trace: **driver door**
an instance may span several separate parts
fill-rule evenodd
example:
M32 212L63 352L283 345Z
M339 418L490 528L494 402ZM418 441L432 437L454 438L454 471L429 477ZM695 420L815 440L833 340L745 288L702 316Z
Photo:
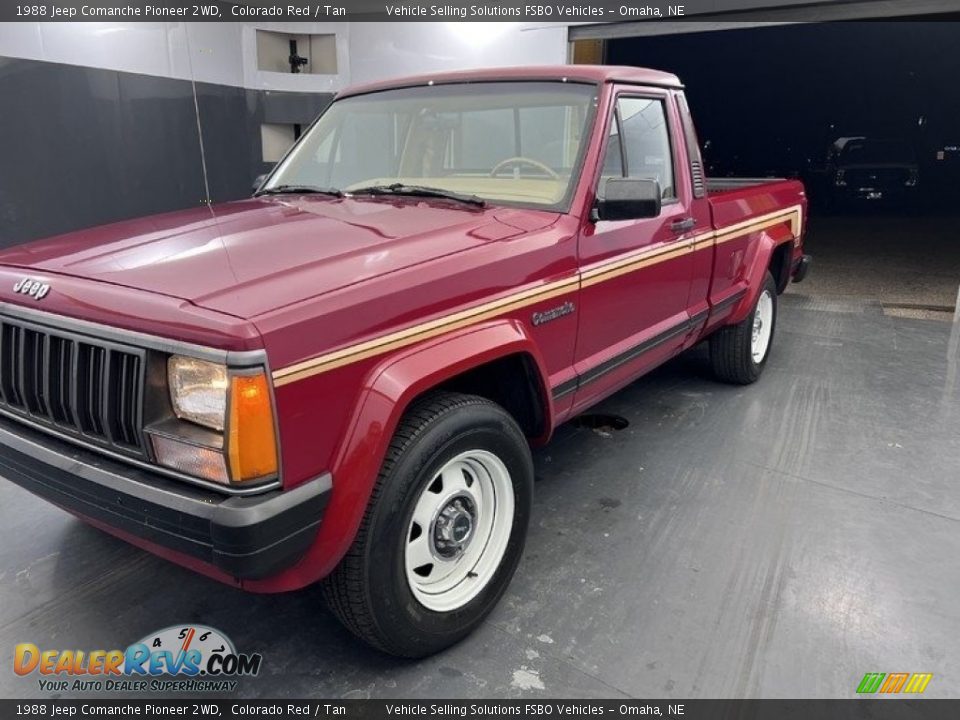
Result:
M594 221L581 235L579 250L582 282L580 323L576 353L576 370L580 380L574 403L575 410L609 394L681 349L688 327L687 303L693 276L693 254L689 251L692 226L689 191L678 187L679 150L670 143L677 120L669 93L618 91L606 130L607 141L601 170L596 180L598 192L610 177L648 178L659 182L663 206L658 217L618 221Z

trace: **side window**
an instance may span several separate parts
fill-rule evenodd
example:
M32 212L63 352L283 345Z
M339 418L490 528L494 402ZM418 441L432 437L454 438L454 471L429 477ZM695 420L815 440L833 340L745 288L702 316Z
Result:
M619 121L616 113L611 120L609 133L605 144L603 164L601 174L604 179L612 177L624 177L622 158L622 151L619 127Z
M627 177L658 180L664 200L676 198L674 183L674 172L668 128L663 101L657 99L622 97L617 101L621 126L620 130L625 152Z

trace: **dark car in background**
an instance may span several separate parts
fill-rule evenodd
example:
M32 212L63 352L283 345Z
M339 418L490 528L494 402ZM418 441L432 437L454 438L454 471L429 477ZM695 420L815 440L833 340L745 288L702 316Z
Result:
M828 151L826 163L826 178L829 190L828 199L832 206L841 206L859 202L882 202L892 204L910 204L915 200L919 179L919 168L915 151L909 142L896 139L880 139L861 136L839 138L833 142Z

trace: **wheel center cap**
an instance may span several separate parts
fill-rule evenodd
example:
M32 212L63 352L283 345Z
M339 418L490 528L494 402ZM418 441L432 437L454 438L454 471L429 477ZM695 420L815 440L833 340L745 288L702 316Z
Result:
M436 551L441 557L450 558L462 553L471 540L474 524L474 510L473 503L466 497L457 497L448 502L437 517L434 529L434 544Z
M472 519L467 515L462 514L457 516L453 523L452 532L453 540L459 543L466 539L470 533L472 528Z

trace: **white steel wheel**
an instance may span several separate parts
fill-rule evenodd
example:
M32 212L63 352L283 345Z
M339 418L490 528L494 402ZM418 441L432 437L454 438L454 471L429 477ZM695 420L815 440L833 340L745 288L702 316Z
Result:
M416 502L406 537L404 556L407 582L415 598L425 607L436 612L449 612L465 606L490 582L500 564L509 543L515 510L513 483L506 465L493 453L483 450L471 450L460 454L448 461L424 488Z
M751 338L751 355L754 363L760 364L766 356L770 345L773 327L774 301L769 289L764 288L758 300L753 316Z
M721 328L710 337L710 359L715 376L722 381L742 385L753 383L759 378L765 366L773 344L778 308L777 285L769 270L765 276L751 313L738 322Z
M348 629L378 649L402 657L426 657L462 640L481 624L505 592L521 558L531 512L534 474L529 442L515 420L504 408L485 398L460 393L438 392L424 395L409 406L394 433L353 545L323 585L326 602Z

